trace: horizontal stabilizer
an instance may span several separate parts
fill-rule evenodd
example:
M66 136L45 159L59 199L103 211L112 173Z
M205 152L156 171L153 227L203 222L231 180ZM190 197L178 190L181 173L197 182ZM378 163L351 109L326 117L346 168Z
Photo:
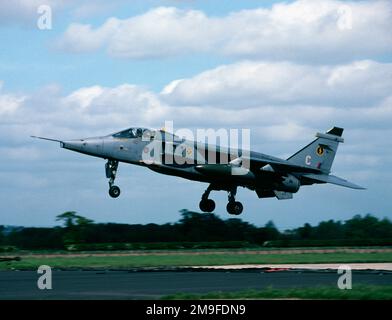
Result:
M305 174L301 176L304 177L314 180L318 182L329 183L354 189L367 189L365 188L350 182L344 179L333 175L313 174Z

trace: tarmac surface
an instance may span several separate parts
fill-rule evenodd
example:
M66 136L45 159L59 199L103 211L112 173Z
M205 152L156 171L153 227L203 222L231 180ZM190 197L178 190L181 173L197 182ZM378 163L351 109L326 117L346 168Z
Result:
M343 266L349 266L351 270L377 270L392 271L392 263L338 263L320 263L316 264L252 264L232 265L210 266L195 266L191 268L198 269L248 269L252 268L264 269L268 268L275 269L295 269L318 270L336 270Z
M322 270L271 268L234 269L230 270L225 269L213 270L188 268L163 271L159 270L99 271L83 270L68 271L52 270L52 290L39 290L37 284L37 280L41 275L34 271L0 271L0 300L9 299L124 299L158 299L166 295L177 293L204 293L220 291L234 291L250 289L261 289L269 287L282 288L328 286L336 287L340 275L334 270ZM383 270L352 270L352 285L366 284L375 285L392 285L392 272Z

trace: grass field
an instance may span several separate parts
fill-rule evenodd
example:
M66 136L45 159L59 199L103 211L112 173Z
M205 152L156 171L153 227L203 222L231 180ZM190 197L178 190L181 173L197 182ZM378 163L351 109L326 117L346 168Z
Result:
M298 288L288 289L278 289L270 288L263 290L250 290L234 292L214 292L206 294L187 294L181 293L162 297L162 299L167 299L172 300L179 299L183 300L184 299L334 299L377 300L392 300L392 286L372 286L362 285L360 286L355 286L350 290L343 290L333 287Z
M392 252L354 253L312 253L290 254L236 254L228 252L224 254L214 254L206 252L203 254L192 253L166 254L164 252L159 254L128 255L118 256L108 256L103 253L98 255L91 256L87 255L83 256L74 255L52 256L48 255L44 256L40 255L21 256L21 261L4 262L0 262L0 270L9 270L14 269L27 270L25 269L35 270L41 265L48 265L54 268L104 268L123 269L139 267L191 266L197 266L243 264L272 264L295 263L351 263L392 262Z

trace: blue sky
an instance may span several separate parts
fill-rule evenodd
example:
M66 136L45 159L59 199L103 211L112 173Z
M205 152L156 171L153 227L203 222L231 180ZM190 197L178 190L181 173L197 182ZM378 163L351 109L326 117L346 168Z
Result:
M228 63L232 59L221 57L216 57L209 55L193 55L171 58L128 60L110 60L100 52L90 54L74 55L64 54L53 48L53 40L66 29L70 23L79 22L98 26L111 16L126 18L142 14L151 9L161 6L174 6L185 9L197 9L214 16L222 16L233 11L255 8L262 6L271 6L275 1L199 1L114 1L114 5L108 6L101 1L97 1L97 12L80 16L75 12L79 7L75 4L67 5L53 10L53 29L40 33L35 26L36 21L35 17L21 23L17 21L8 23L0 29L0 37L4 44L1 51L0 78L8 77L4 87L11 90L33 90L52 83L58 83L67 92L82 87L96 84L113 86L126 82L142 84L155 90L159 90L173 79L191 76L202 71L224 63ZM75 72L79 73L78 77L74 77ZM19 77L23 72L23 78Z
M45 226L55 224L55 215L72 209L94 220L131 223L170 222L178 220L180 209L198 210L198 203L206 185L157 174L136 166L121 165L117 182L122 189L121 198L114 200L108 197L103 161L68 152L53 144L33 141L28 137L33 134L51 136L66 139L104 134L135 125L159 127L167 120L174 120L175 128L251 128L252 149L285 158L311 140L317 131L324 131L334 125L345 127L346 142L340 146L333 168L334 173L369 188L364 192L329 186L303 187L292 201L260 200L250 190L240 190L238 197L245 205L243 219L261 226L271 219L282 229L327 219L345 220L356 214L372 213L380 217L392 215L389 204L392 157L390 145L392 105L392 7L389 1L334 1L330 0L274 1L112 1L45 1L52 9L52 30L38 30L37 25L39 0L24 0L17 3L0 1L0 177L3 183L0 189L1 213L0 224ZM217 202L217 214L225 219L226 193L215 192L211 195Z

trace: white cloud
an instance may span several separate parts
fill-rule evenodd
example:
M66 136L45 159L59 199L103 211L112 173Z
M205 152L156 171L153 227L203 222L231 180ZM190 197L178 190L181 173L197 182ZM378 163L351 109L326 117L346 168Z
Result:
M241 62L216 68L201 73L192 78L173 81L163 89L161 95L163 100L171 104L193 106L201 105L208 106L222 106L222 108L244 108L274 105L295 105L302 104L333 105L337 107L367 107L379 102L392 92L392 63L382 63L366 60L338 66L318 66L302 65L286 62Z
M61 138L69 138L107 133L137 124L148 125L164 114L166 110L155 94L135 85L125 84L112 88L96 86L81 88L66 95L62 94L60 89L54 86L49 86L29 95L22 96L8 93L0 93L0 142L9 145L17 145L25 143L29 135L43 135Z
M0 81L0 116L4 116L13 112L18 109L18 108L22 103L25 99L25 97L23 96L12 94L2 94L3 81Z
M78 89L64 96L57 86L49 86L31 94L17 94L0 91L0 142L8 144L23 144L28 136L32 134L64 138L104 134L134 125L161 127L165 120L174 120L176 127L248 127L257 130L257 134L270 141L277 139L285 140L296 139L311 132L334 125L339 125L353 128L388 129L392 120L392 64L369 61L360 61L334 67L302 65L290 63L244 62L223 66L207 71L188 79L176 80L166 86L161 93L155 93L140 86L125 84L110 88L97 85Z
M22 97L18 97L11 95L1 95L0 98L0 115L5 115L3 114L11 113L17 109L19 105L23 102L24 98Z
M97 98L103 94L104 90L105 89L100 86L96 85L91 87L83 88L80 89L75 91L65 98L65 101L71 104L75 104L79 105L82 109L89 107L94 99Z
M104 48L111 56L123 58L143 58L160 57L199 52L251 58L286 59L301 61L338 61L362 58L367 58L372 55L380 55L391 51L392 41L390 34L392 27L392 4L388 1L366 1L354 2L327 0L301 0L290 3L281 3L273 5L270 9L254 9L237 11L222 17L207 16L204 12L196 10L183 10L171 7L161 7L153 9L141 15L124 19L110 18L103 24L96 28L82 24L71 24L57 43L61 49L72 52L89 52Z
M245 62L220 67L202 73L191 78L174 81L166 86L162 93L155 93L140 86L125 84L114 87L93 86L81 88L64 95L58 87L50 86L33 93L23 95L0 91L0 139L2 159L15 159L19 153L29 152L31 145L30 135L41 135L55 138L66 139L106 134L132 126L161 127L165 120L174 120L175 130L182 127L197 128L252 128L252 144L256 145L254 149L280 156L286 156L311 139L316 131L325 130L334 125L345 127L348 141L345 159L352 159L364 152L370 155L365 162L370 165L385 161L385 145L389 140L392 117L392 100L390 76L392 66L387 63L382 64L371 61L359 61L337 67L301 65L290 63ZM39 145L38 149L31 152L31 161L57 156L48 153L46 145Z

